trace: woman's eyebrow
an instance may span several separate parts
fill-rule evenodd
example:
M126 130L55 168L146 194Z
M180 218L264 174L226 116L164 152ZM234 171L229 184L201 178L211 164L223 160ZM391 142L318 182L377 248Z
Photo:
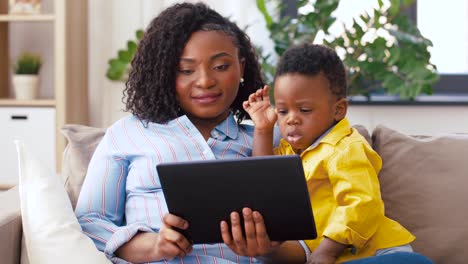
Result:
M212 61L221 57L225 57L225 56L229 57L233 57L232 55L226 52L222 52L215 54L210 57L210 61ZM196 62L196 59L188 57L181 57L180 60L182 62L192 63Z
M232 55L226 52L221 52L216 54L212 56L211 56L210 60L214 60L218 58L226 56L230 57L234 57Z
M181 57L180 60L181 62L194 63L196 60L192 58L187 58Z

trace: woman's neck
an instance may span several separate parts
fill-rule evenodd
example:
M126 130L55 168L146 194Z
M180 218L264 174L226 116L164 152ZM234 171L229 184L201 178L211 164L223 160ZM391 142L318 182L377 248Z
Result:
M199 131L201 133L205 140L207 140L210 138L212 130L226 119L229 113L225 116L220 116L216 118L210 119L202 119L191 116L187 116L190 120Z

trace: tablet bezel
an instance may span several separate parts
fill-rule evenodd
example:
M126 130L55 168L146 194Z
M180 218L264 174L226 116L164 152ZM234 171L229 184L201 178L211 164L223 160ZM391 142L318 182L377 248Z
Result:
M229 214L233 211L241 212L242 208L247 207L258 211L263 215L269 236L272 241L298 240L315 239L317 235L312 210L301 160L298 155L289 155L285 156L265 156L234 159L191 161L161 163L156 166L169 212L185 219L189 222L189 229L181 231L192 243L217 243L222 242L220 227L221 220L229 220Z

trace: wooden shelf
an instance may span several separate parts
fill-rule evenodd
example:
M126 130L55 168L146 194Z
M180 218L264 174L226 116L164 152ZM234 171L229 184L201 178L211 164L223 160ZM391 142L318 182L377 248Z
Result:
M57 102L53 99L46 99L26 100L6 99L0 99L0 106L12 106L16 107L20 106L27 107L55 107L56 103Z
M48 5L43 14L8 14L10 0L0 0L0 108L16 108L20 111L39 112L51 110L55 110L55 117L51 126L55 140L55 146L49 146L55 149L54 162L50 166L56 166L57 173L61 171L61 162L66 143L65 137L55 129L70 123L88 125L88 55L88 0L47 0ZM40 53L44 56L44 60L50 67L50 71L42 71L45 82L40 88L40 94L47 94L47 98L43 98L35 100L16 100L11 93L11 67L13 63L12 56L22 50L29 50ZM5 134L12 133L11 128L3 128ZM0 165L0 171L4 171L4 166ZM27 132L34 134L35 130ZM34 28L37 24L40 27Z
M39 22L43 21L45 22L50 21L54 21L55 19L55 15L49 14L39 14L37 15L0 15L0 22Z

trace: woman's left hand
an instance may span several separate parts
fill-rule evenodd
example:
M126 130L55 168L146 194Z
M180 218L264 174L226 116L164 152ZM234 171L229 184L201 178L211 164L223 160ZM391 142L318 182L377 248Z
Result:
M225 244L238 255L256 257L272 253L278 249L282 242L270 241L262 215L256 211L252 212L251 208L243 208L242 212L244 221L244 226L241 226L240 215L236 212L232 212L230 216L231 226L231 233L229 227L226 221L221 221L221 234ZM243 229L246 233L244 238Z

